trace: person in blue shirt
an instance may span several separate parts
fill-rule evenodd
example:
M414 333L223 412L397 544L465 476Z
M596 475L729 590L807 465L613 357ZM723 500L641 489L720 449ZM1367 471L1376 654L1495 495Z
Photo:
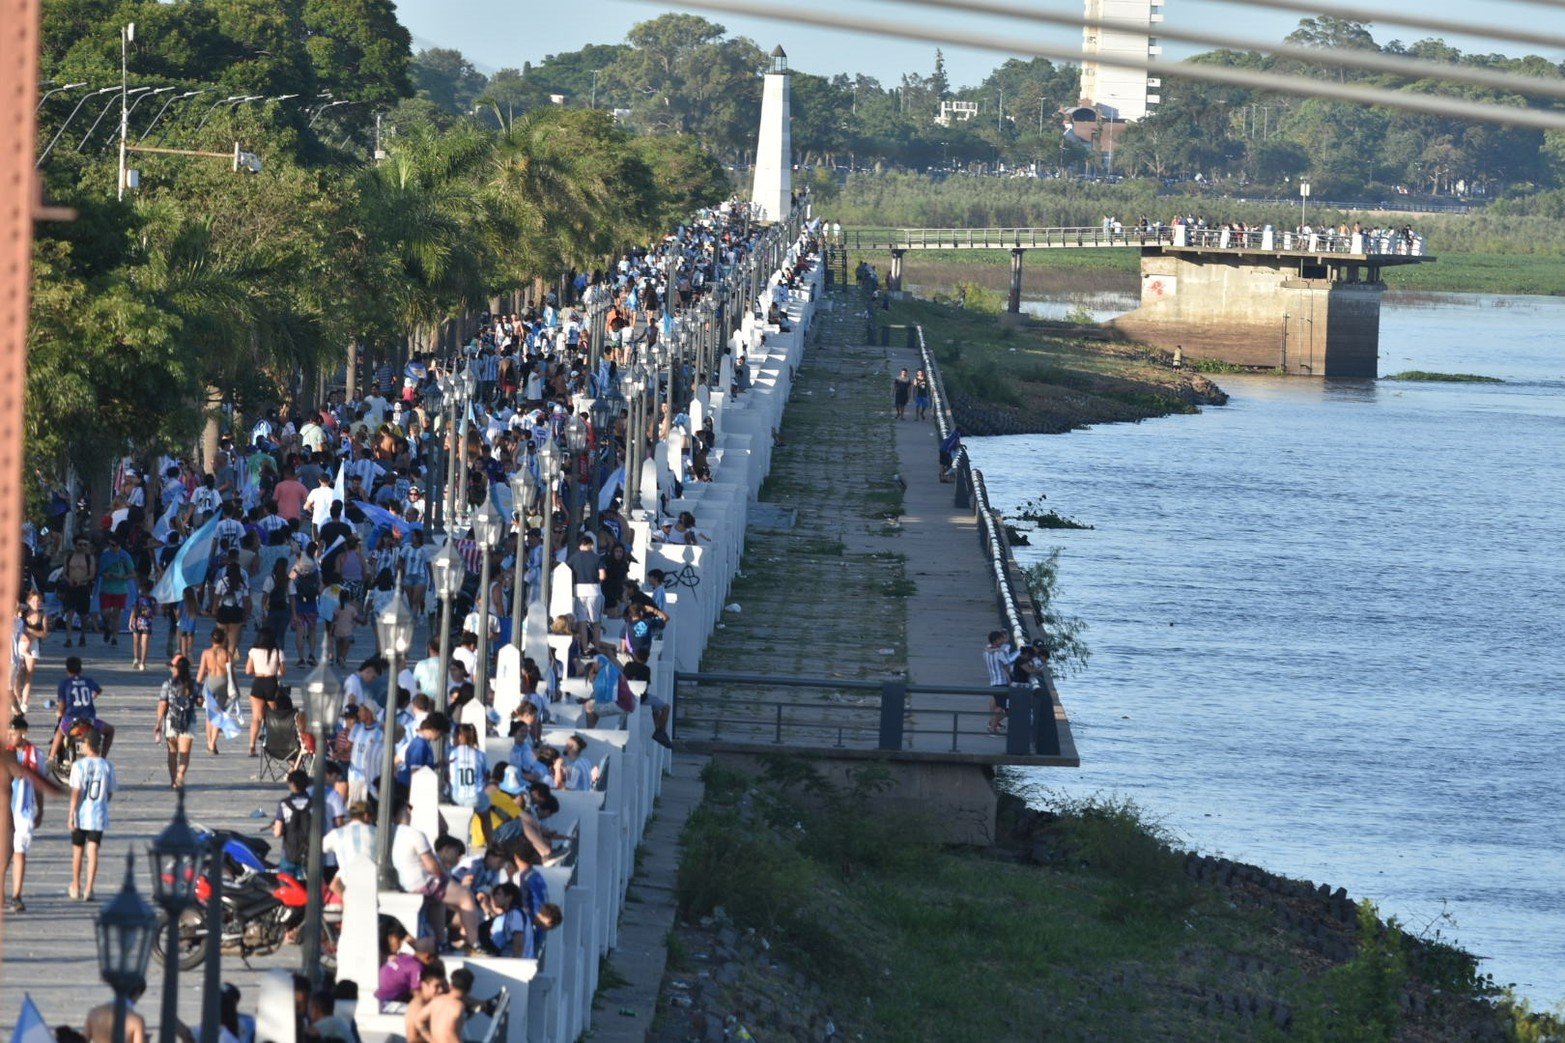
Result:
M475 808L488 776L488 765L486 755L479 747L476 726L465 723L456 729L454 744L447 756L448 766L448 782L452 803Z
M437 711L427 715L419 725L416 735L409 742L402 758L402 762L397 774L397 781L404 786L409 785L412 771L419 767L438 768L433 745L450 731L449 718Z
M82 660L72 655L65 661L66 677L58 684L56 706L58 726L51 741L49 761L54 762L59 759L65 738L78 721L90 722L102 740L101 750L106 754L112 743L114 728L97 717L95 703L102 690L96 681L82 674Z

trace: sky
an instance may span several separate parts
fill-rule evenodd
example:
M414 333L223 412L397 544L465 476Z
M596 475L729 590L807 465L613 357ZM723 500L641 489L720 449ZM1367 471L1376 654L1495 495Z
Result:
M484 71L541 61L547 54L574 51L588 43L620 43L631 26L679 6L626 0L398 0L399 16L415 37L415 45L457 48ZM794 69L813 73L861 72L893 85L906 71L930 71L936 45L694 11L725 26L731 34L749 36L766 50L780 42ZM1300 15L1215 0L1165 0L1165 23L1191 31L1220 33L1265 41L1279 41L1296 26ZM1412 6L1379 0L1362 6L1368 11L1412 8L1422 15L1476 21L1499 20L1542 28L1551 20L1565 34L1565 15L1519 0L1425 0ZM794 10L816 9L869 18L905 18L925 28L992 32L997 24L977 16L902 6L878 0L788 0ZM952 86L976 85L1009 54L943 47ZM1081 31L1038 27L1026 30L1038 41L1079 51ZM1465 50L1522 54L1523 45L1472 38L1447 41ZM1378 42L1401 39L1408 43L1428 34L1386 23L1371 28ZM1080 0L1030 0L1040 10L1074 13L1081 11ZM1176 59L1203 48L1166 44L1164 58ZM1565 60L1565 52L1547 55L1553 61Z

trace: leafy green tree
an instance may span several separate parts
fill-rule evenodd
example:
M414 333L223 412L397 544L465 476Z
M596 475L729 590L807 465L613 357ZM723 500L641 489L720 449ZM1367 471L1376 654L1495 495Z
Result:
M419 51L413 58L412 73L416 93L451 113L462 115L470 113L488 81L459 50L440 48L431 48Z
M319 89L330 92L334 98L365 102L361 109L366 115L376 107L390 105L412 93L411 66L411 34L397 21L394 4L387 0L304 0L301 21Z

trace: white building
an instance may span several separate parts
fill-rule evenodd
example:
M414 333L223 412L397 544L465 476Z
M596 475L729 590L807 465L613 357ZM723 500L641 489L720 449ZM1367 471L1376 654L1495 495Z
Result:
M1141 61L1155 58L1163 51L1154 33L1154 26L1163 21L1163 0L1085 0L1085 17L1090 22L1126 23L1126 29L1106 29L1091 25L1084 27L1083 58L1081 73L1081 101L1097 107L1109 118L1132 121L1142 118L1161 100L1157 92L1161 81L1144 70L1111 65L1115 57Z

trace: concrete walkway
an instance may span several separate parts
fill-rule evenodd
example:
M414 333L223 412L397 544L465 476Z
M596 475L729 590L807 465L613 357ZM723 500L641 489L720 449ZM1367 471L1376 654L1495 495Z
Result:
M596 1043L642 1043L652 1025L668 959L668 936L673 927L677 910L676 883L678 870L679 842L689 817L705 796L701 777L707 758L679 754L664 782L653 818L638 849L636 874L630 883L610 966L624 983L599 991L590 1038Z
M907 484L898 549L905 555L907 575L918 591L908 599L907 666L910 681L917 684L981 687L988 685L982 654L989 632L1001 626L992 576L980 545L976 520L971 510L954 507L955 485L939 482L937 427L932 412L922 421L916 421L910 404L906 420L898 421L890 414L900 471ZM922 364L915 349L888 348L888 367L893 375L902 367L915 374Z

